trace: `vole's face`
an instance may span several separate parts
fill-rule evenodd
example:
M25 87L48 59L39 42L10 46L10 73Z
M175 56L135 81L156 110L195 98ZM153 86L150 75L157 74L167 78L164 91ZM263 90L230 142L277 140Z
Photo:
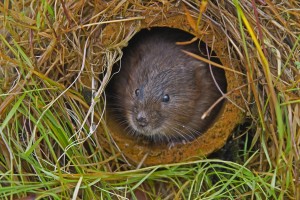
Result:
M183 127L189 122L195 111L196 101L198 97L198 91L193 80L193 73L180 70L175 71L169 70L158 74L153 73L153 76L149 75L146 79L133 79L128 82L128 89L126 94L130 100L125 108L126 112L126 119L128 123L135 132L146 136L155 137L159 136L168 138L171 140L180 137L186 137L192 130Z
M166 128L166 122L170 115L167 109L171 109L171 105L172 103L169 94L165 94L160 91L153 92L149 90L149 86L145 85L138 88L134 90L133 99L134 99L127 117L130 124L135 131L144 135L149 136L157 134L162 134Z

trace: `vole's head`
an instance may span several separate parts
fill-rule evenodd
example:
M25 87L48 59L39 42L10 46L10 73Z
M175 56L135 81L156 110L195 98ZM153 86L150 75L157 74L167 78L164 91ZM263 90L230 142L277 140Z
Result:
M123 101L122 108L126 122L135 133L150 137L166 138L170 140L178 138L185 138L187 141L193 139L196 131L191 127L185 127L194 115L196 111L197 101L201 94L200 80L201 71L191 68L187 68L183 66L170 67L171 68L159 71L155 70L144 72L138 71L138 74L132 73L125 82L123 90L118 92L119 98Z

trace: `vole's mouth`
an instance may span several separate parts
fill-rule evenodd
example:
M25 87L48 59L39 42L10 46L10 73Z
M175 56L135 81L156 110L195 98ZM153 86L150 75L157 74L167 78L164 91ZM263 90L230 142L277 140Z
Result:
M131 124L134 130L139 133L145 136L151 136L159 134L159 133L158 129L154 128L149 124L146 126L140 126L139 124L135 123L133 124Z
M129 119L128 123L134 131L135 132L142 135L149 137L150 137L161 134L160 133L160 128L158 127L154 127L153 124L152 124L148 122L138 122L137 120L133 119L133 116L131 116L127 119Z

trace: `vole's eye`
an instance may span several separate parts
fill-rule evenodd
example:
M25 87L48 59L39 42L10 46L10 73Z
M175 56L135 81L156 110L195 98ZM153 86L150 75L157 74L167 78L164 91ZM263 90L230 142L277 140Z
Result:
M165 94L163 97L162 101L165 102L169 102L170 98L168 94Z
M140 89L136 89L135 91L135 95L138 97L140 94Z

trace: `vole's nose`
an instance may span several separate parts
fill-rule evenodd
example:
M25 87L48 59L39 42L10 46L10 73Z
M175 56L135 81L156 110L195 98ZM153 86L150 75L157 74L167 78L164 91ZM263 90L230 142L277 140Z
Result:
M144 127L146 127L148 124L148 120L144 112L139 112L136 117L136 121L137 121L139 126Z

